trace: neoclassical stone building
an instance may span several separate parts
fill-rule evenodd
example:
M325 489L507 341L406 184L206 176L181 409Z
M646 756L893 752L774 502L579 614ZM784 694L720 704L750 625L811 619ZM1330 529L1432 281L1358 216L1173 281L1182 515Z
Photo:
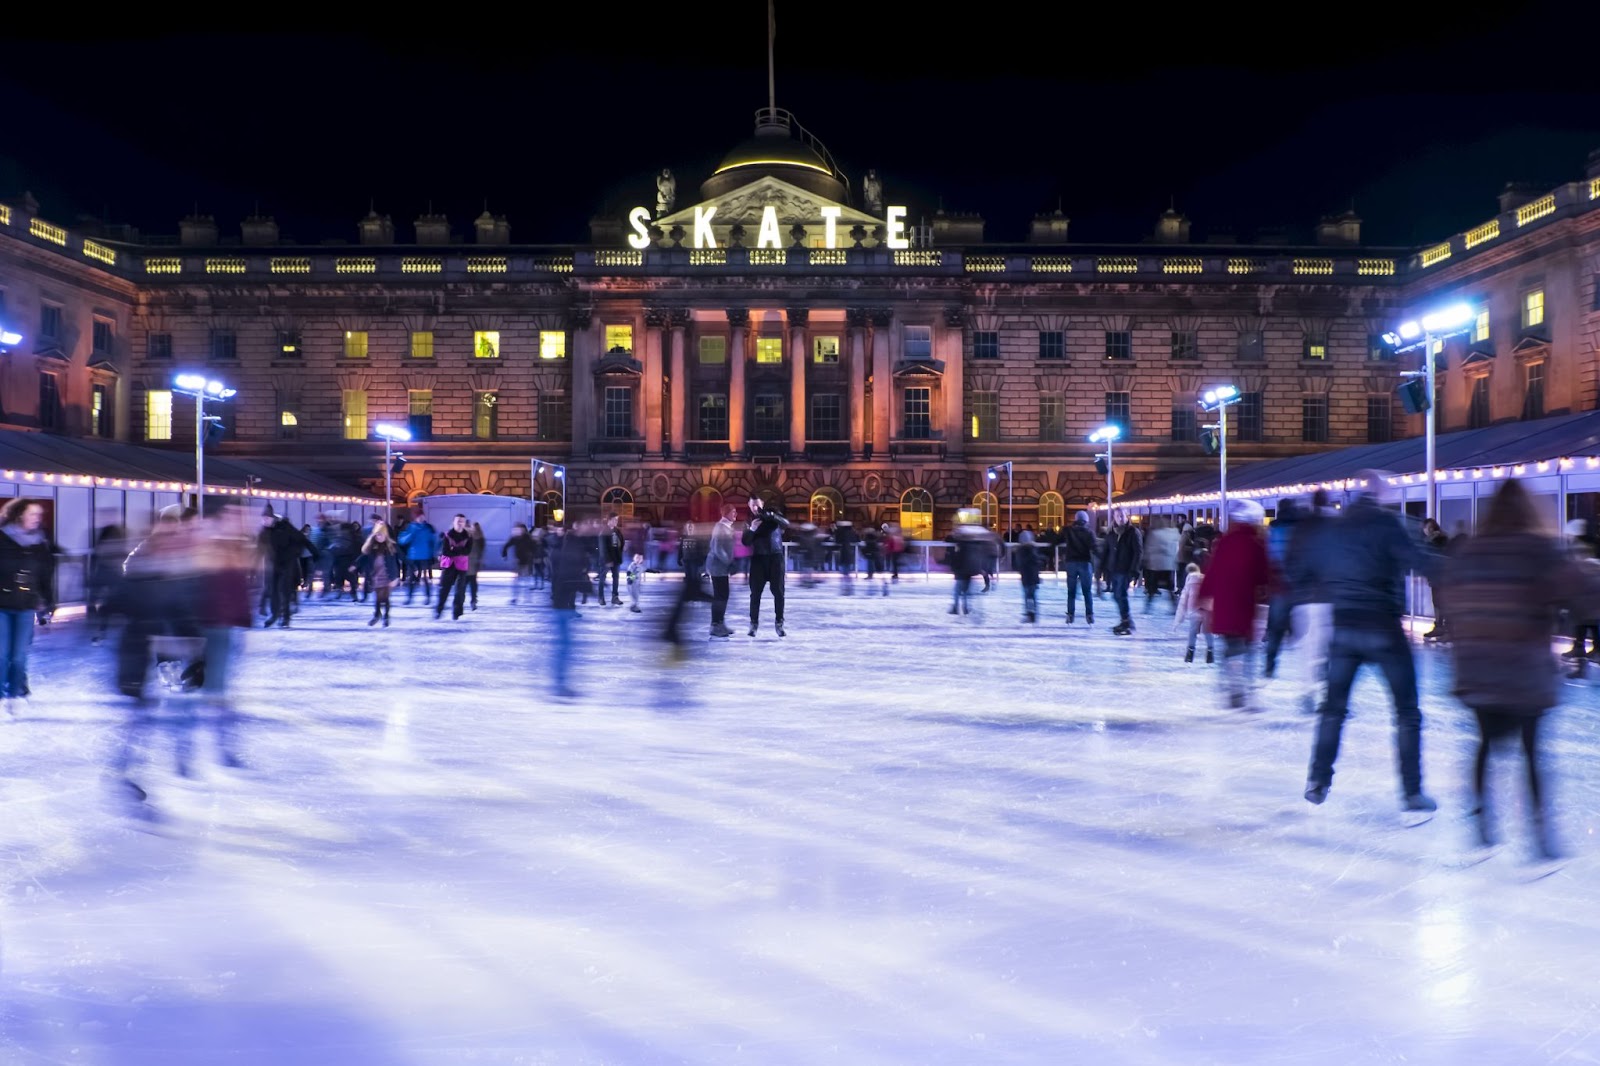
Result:
M898 520L916 535L942 535L958 507L979 504L995 522L1047 527L1106 492L1087 434L1110 420L1125 430L1113 453L1116 492L1215 462L1201 450L1197 393L1227 382L1246 396L1229 414L1232 463L1421 433L1421 417L1405 415L1394 391L1418 355L1397 357L1377 339L1400 319L1442 300L1468 299L1481 309L1473 330L1442 350L1441 429L1595 407L1600 170L1553 190L1506 189L1494 219L1423 250L1365 247L1353 214L1323 219L1311 243L1193 241L1185 217L1168 210L1145 241L1114 247L1072 243L1063 216L1043 215L1013 242L995 241L976 216L919 215L898 205L874 172L856 181L786 112L764 108L754 130L688 198L665 170L626 217L594 219L586 244L514 244L506 220L484 213L462 241L443 217L421 216L401 243L389 218L369 213L349 245L287 243L269 218L248 218L234 234L207 217L185 218L177 241L72 231L49 222L30 198L0 204L0 322L22 336L0 360L0 421L9 427L193 448L194 406L171 391L175 373L192 369L226 381L239 395L216 409L225 422L221 451L293 463L383 492L381 421L411 428L395 496L484 491L561 502L560 466L572 514L622 510L659 521L711 515L718 501L762 494L798 517Z

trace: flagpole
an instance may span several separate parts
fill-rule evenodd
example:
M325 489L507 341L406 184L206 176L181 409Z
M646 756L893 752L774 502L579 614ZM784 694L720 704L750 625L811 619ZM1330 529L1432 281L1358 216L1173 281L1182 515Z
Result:
M769 0L768 4L769 22L768 48L769 84L769 110L775 113L775 80L774 57L775 23L775 0Z

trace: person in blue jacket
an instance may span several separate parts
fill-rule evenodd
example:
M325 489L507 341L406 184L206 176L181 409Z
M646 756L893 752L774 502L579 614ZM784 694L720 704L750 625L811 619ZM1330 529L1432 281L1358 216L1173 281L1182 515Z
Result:
M419 579L423 589L425 606L429 604L431 597L431 587L430 576L439 556L440 546L440 537L434 526L428 522L424 514L419 511L398 536L406 561L406 604L411 605Z

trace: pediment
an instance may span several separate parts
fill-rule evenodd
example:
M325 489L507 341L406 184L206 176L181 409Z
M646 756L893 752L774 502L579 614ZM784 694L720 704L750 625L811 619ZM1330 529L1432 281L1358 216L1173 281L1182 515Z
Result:
M1511 350L1514 355L1522 356L1531 352L1547 350L1550 346L1550 342L1545 338L1530 335L1521 337Z
M752 232L759 225L764 208L769 205L775 207L780 225L786 229L796 223L809 227L820 227L822 220L821 207L840 208L839 225L843 231L857 224L871 226L881 224L881 219L770 176L764 176L723 195L673 212L656 220L655 224L665 230L677 225L689 230L693 227L696 207L716 209L713 225L720 227L741 224Z
M930 359L905 359L898 362L893 372L893 376L898 379L936 380L943 377L945 370L945 361Z

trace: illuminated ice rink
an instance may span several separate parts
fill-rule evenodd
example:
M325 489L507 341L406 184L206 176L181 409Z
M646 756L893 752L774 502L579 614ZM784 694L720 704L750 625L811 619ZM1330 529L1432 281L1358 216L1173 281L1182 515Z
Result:
M486 585L481 608L457 623L397 605L391 629L367 629L362 605L310 603L290 630L251 631L238 669L245 770L222 770L205 744L194 778L179 778L162 746L140 776L160 823L129 819L104 770L124 714L110 694L110 649L89 647L80 620L38 634L30 705L0 727L0 1062L7 1064L850 1064L1520 1064L1600 1062L1600 698L1592 684L1571 684L1547 731L1558 828L1573 861L1540 880L1525 862L1519 765L1509 752L1496 775L1507 847L1483 864L1468 864L1465 788L1473 739L1439 651L1421 651L1426 785L1442 809L1426 826L1401 825L1386 691L1363 673L1332 792L1320 809L1301 799L1312 729L1286 677L1266 683L1258 717L1220 711L1214 666L1186 665L1165 606L1119 640L1110 601L1100 601L1095 628L1063 625L1063 590L1046 577L1041 624L1024 627L1013 577L961 619L946 614L949 578L917 575L885 597L790 585L787 638L746 636L747 591L735 583L729 641L705 642L706 608L691 614L692 656L673 664L657 638L672 582L650 579L643 614L590 604L579 623L574 702L547 698L549 606L509 608L506 585Z

